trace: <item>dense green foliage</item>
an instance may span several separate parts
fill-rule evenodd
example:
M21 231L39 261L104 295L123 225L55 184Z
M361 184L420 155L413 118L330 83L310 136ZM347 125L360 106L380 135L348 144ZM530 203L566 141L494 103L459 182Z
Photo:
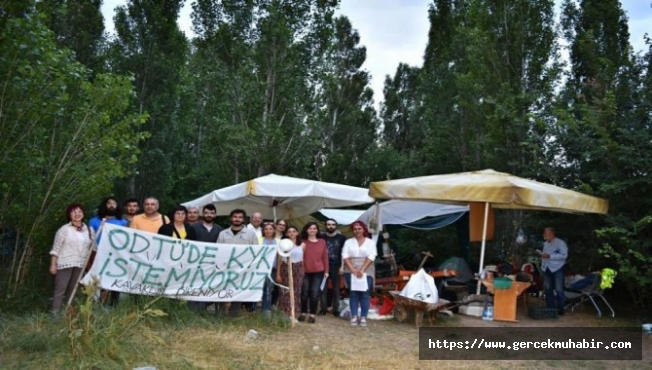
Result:
M374 105L369 73L362 68L367 56L355 26L345 15L337 15L338 0L192 0L193 39L183 33L176 23L183 0L129 0L115 11L116 35L105 35L99 1L0 1L0 145L3 165L0 169L0 227L3 231L0 282L0 307L28 305L28 292L48 296L44 264L54 231L64 220L62 210L73 200L91 207L109 193L123 197L159 196L164 211L177 202L189 200L207 191L271 173L365 186L369 181L491 168L610 199L610 214L598 217L530 212L502 212L497 215L496 238L489 249L489 257L527 261L544 225L554 225L571 246L571 269L582 272L608 265L620 270L619 280L641 307L652 305L650 168L652 153L652 52L633 54L626 18L617 0L566 0L557 23L554 0L433 0L429 12L431 26L421 68L400 64L393 76L387 76L378 113ZM454 229L428 233L402 229L391 238L406 260L413 251L437 246L438 261L458 251ZM515 232L523 227L531 240L526 248L513 246ZM562 58L563 46L567 44L568 58Z

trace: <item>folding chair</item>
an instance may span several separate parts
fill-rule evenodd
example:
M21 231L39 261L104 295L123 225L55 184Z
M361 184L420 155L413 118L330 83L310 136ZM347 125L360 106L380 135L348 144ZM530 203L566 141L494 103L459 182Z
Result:
M603 294L604 291L603 286L603 279L607 279L602 274L597 272L590 274L593 278L593 282L581 289L573 289L569 287L565 288L564 290L567 300L564 310L573 312L576 307L587 301L591 302L597 312L598 318L602 317L602 312L596 302L595 298L599 297L609 309L611 312L611 317L615 317L615 312L606 299ZM609 283L608 287L610 287Z

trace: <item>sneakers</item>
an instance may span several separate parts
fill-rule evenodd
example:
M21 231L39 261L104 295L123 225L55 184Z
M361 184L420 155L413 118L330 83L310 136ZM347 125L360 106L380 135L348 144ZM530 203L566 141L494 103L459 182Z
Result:
M302 322L306 320L306 315L307 314L303 313L299 316L298 321L301 322Z
M310 323L315 323L316 320L314 315L310 315L308 318L307 322Z
M353 326L357 326L358 324L358 320L356 316L353 316L350 321L350 324Z
M360 320L360 325L361 327L365 327L367 326L367 322L365 317L362 317Z

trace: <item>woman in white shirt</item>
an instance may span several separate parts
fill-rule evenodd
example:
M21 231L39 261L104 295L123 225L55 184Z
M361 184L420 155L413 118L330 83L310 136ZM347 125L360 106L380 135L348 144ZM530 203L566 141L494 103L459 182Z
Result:
M84 209L82 205L78 204L72 204L66 208L66 215L69 222L57 230L51 252L51 263L48 271L55 276L55 283L52 309L53 315L58 315L60 309L62 305L64 297L69 297L78 281L87 261L88 256L92 250L96 249L94 231L83 222L84 216Z
M370 304L371 291L375 274L375 268L374 261L377 255L376 246L370 236L367 226L362 221L356 221L350 226L354 236L346 241L343 247L342 253L342 257L344 264L344 273L349 290L351 317L350 325L368 326L366 319ZM362 289L356 282L356 278L358 283L366 284L366 289ZM352 286L353 282L357 286Z

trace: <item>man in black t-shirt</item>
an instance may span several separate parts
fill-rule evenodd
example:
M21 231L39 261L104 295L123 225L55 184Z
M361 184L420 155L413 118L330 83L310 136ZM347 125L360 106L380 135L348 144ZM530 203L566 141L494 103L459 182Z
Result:
M328 251L329 265L329 271L331 271L328 277L332 285L332 289L328 289L328 281L321 294L321 314L325 315L331 307L334 315L339 318L340 285L342 257L342 248L347 238L337 230L338 223L333 219L326 220L326 231L322 236L326 243Z

